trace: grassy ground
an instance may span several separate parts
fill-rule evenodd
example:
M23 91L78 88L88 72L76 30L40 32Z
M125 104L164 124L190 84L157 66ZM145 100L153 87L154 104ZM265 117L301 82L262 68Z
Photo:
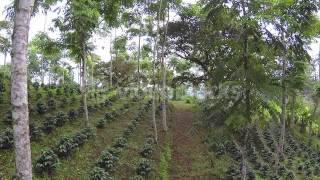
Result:
M116 179L130 179L128 178L133 177L136 175L136 171L137 165L139 162L140 156L140 152L143 147L146 137L152 133L150 118L150 113L148 113L148 115L144 117L143 121L138 126L138 127L134 132L129 139L128 144L124 151L121 154L118 165L117 166L113 175L115 180Z
M133 117L134 113L138 106L133 106L128 113L124 114L117 118L117 120L109 124L103 129L97 129L96 137L88 142L75 153L71 159L67 159L63 160L61 166L57 170L56 174L54 178L57 179L88 179L88 175L90 170L94 164L101 154L102 151L106 149L110 145L111 145L113 140L117 137L121 135L124 129Z
M61 137L71 135L78 131L84 127L84 117L78 117L75 121L71 122L67 122L64 126L55 128L55 130L49 134L43 134L40 140L36 141L32 141L32 154L33 164L38 156L40 155L41 151L45 148L53 147L58 141ZM0 171L4 176L4 178L9 178L14 174L15 170L14 153L14 149L12 148L8 150L0 150ZM53 110L46 114L46 116L51 116L60 111L67 113L70 109L78 109L80 103L80 98L78 95L77 98L76 103L72 104L72 106L62 108L62 107L57 106L56 110ZM103 117L105 112L109 110L98 110L97 112L89 114L91 123L95 124L98 119ZM39 125L44 121L45 117L44 115L36 115L32 114L30 117L31 121L32 121ZM98 103L103 102L107 97L114 93L111 93L100 96ZM97 103L94 99L89 99L88 104L90 105ZM10 126L7 125L1 124L0 129L4 129ZM114 107L116 107L123 103L122 101L118 101ZM7 109L1 112L2 114L7 112ZM64 164L62 160L61 164ZM56 101L59 103L61 101ZM67 163L70 159L66 161ZM72 172L74 171L69 171Z

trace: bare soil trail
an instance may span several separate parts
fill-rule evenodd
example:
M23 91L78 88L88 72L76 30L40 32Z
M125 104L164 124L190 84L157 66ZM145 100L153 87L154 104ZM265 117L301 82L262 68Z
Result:
M194 123L195 114L191 106L182 107L178 106L175 107L175 111L173 119L172 132L173 139L172 146L172 158L170 166L170 180L213 180L218 179L211 175L211 165L207 146L203 142L202 144L203 134L200 128L195 128Z

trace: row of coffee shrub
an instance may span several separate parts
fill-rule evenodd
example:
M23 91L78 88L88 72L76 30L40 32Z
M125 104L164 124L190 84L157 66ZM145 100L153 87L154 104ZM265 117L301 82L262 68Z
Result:
M139 111L139 112L133 120L129 123L127 127L123 132L122 136L116 138L112 146L103 151L92 170L90 171L89 175L91 180L111 179L110 173L115 169L116 163L117 163L124 148L126 148L128 141L128 139L132 134L137 127L143 115L146 111L145 112L146 107L149 107L146 105L144 106Z
M35 171L40 174L47 173L50 175L57 167L58 166L59 158L63 158L69 156L71 156L75 149L81 146L87 141L91 138L94 137L94 133L93 129L89 128L85 128L71 136L72 137L63 137L61 138L53 149L49 149L43 150L41 154L37 159L34 168L35 166Z

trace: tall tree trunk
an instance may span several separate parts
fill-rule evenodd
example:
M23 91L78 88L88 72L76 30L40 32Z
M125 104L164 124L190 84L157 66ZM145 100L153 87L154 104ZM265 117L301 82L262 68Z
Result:
M140 65L141 51L141 37L142 23L140 22L139 36L138 43L138 59L137 57L138 61L138 89L139 91L141 87L140 86Z
M50 87L51 83L51 73L49 69L48 75L49 83L48 81Z
M166 88L167 90L166 83L166 78L167 74L166 71L165 56L164 54L166 41L168 28L169 16L169 12L170 8L168 6L167 19L168 17L165 27L164 40L162 46L162 52L161 56L162 60L162 71L163 73L162 82L163 80L162 85L163 83L162 88L162 122L164 130L164 131L168 131L167 120L167 114L166 109L167 97Z
M152 90L152 120L154 132L154 138L157 144L158 140L157 130L156 115L156 104L155 100L156 96L155 88L156 90L155 83L155 76L156 60L156 50L155 48L157 47L156 43L157 45L157 38L155 38L155 43L153 54L153 62L152 77L153 75L152 82L153 85Z
M157 57L156 53L157 43L157 36L156 34L154 45L153 56L153 60L152 77L152 85L153 83L152 92L152 121L154 132L154 138L157 144L158 140L157 130L156 115L156 105L155 100L156 96L155 89L156 91L155 79L155 75L156 61Z
M173 88L173 95L172 99L175 100L177 100L177 87L175 85Z
M320 81L320 45L319 47L319 51L318 64L318 79L319 77L318 81Z
M319 56L318 67L318 81L320 81L320 58ZM320 54L319 55L320 57Z
M244 70L245 86L245 95L246 111L246 115L248 120L251 121L251 117L250 92L250 84L248 72L249 67L248 56L248 37L247 28L247 24L245 23L243 27L243 65ZM247 16L246 8L246 3L242 0L241 2L243 14L245 16Z
M246 115L247 119L251 124L251 116L250 97L250 82L248 76L249 76L248 73L249 64L248 60L248 40L247 23L244 23L243 30L243 56L242 54L243 62L244 73L245 83L245 95L246 111ZM244 155L243 156L242 160L241 175L241 179L247 179L247 168ZM241 2L243 14L244 18L245 17L247 16L246 7L246 2L243 0ZM246 127L246 132L245 139L244 143L247 144L248 134L249 129L247 128ZM246 150L245 146L244 149L245 150Z
M94 85L94 66L92 63L91 70L91 86L93 92L95 86Z
M110 90L112 88L113 82L112 83L113 79L113 63L112 65L113 61L112 63L113 59L112 54L112 32L110 35Z
M42 61L44 61L42 57L41 60L41 81L44 86L45 73L44 66L44 62Z
M282 87L282 92L281 109L281 127L280 144L279 142L280 148L279 147L280 153L283 153L284 151L285 136L285 132L286 114L286 97L287 93L285 81L286 67L286 61L284 57L282 60L282 79L281 83Z
M32 180L31 148L30 147L29 122L28 99L27 76L27 52L28 36L30 24L31 15L34 2L33 0L18 0L17 5L18 5L15 10L14 27L12 38L12 60L11 73L12 71L11 80L11 98L12 110L13 128L16 162L16 174L18 179L27 180Z
M293 99L292 106L293 106L292 109L292 116L291 119L292 117L291 122L292 123L296 121L295 118L295 110L296 98L296 94L293 95Z
M6 65L7 53L6 51L4 54L4 67Z
M87 90L86 73L86 62L85 55L83 55L82 59L81 57L82 65L82 72L81 76L82 80L82 86L81 91L82 95L83 105L85 116L85 124L88 128L89 126L89 119L88 115L87 100Z

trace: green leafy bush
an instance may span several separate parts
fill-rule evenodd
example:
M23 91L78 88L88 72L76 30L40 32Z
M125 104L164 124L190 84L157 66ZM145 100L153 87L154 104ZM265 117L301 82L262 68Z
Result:
M112 113L105 113L105 119L108 121L113 121L114 119L114 117Z
M56 109L56 101L54 99L50 98L47 103L49 109L52 110ZM48 96L51 97L53 96Z
M94 131L92 128L85 128L80 131L80 132L86 136L87 138L88 139L94 136L95 136Z
M80 146L84 144L87 139L88 139L86 135L80 132L79 132L74 135L76 136L73 136L72 141L76 146Z
M41 93L36 93L36 99L41 99L43 97Z
M40 86L41 85L37 82L33 82L35 83L32 83L32 87L33 86L35 90L39 90Z
M62 90L59 88L56 89L56 94L57 96L61 96L62 94Z
M115 156L108 151L104 151L97 162L97 166L101 167L102 168L107 171L109 171L114 168L117 161L118 161L118 157Z
M33 123L30 124L30 130L29 128L30 134L31 141L32 140L39 140L41 138L42 132L41 134L41 129Z
M67 122L68 118L66 114L63 112L61 111L57 113L55 117L56 121L56 126L61 127L62 126Z
M104 128L106 124L106 120L105 119L102 119L98 120L96 127L99 128Z
M140 153L142 157L147 158L151 157L151 156L153 152L153 148L152 144L146 143L145 143L141 152Z
M55 127L56 121L57 120L53 117L47 117L44 123L43 124L42 130L46 133L51 133L54 129L56 126Z
M72 137L72 140L75 146L79 146L83 144L89 139L94 136L93 130L90 128L86 128L77 133Z
M45 150L43 151L42 151L40 156L36 161L35 168L36 172L41 173L41 174L45 172L49 173L50 174L57 168L59 161L58 156L51 150Z
M40 102L38 102L36 106L36 109L39 114L41 114L41 115L46 113L47 111L47 107L44 103Z
M9 149L13 147L13 142L14 144L13 137L13 130L8 128L0 135L0 149Z
M99 167L94 167L90 173L90 180L112 180L111 176L106 172L105 171L105 170Z
M118 137L120 138L117 138L115 143L114 146L116 148L124 148L127 144L127 139L123 137Z
M145 158L141 159L136 170L136 172L139 176L140 175L144 177L147 177L151 171L152 170L150 162L148 159L143 159Z
M226 174L226 178L229 179L235 179L239 178L240 174L240 172L237 167L233 166L231 166L227 169Z
M139 175L135 175L132 179L133 180L144 180L145 178L144 177Z
M60 104L60 107L64 107L62 108L67 107L65 106L69 104L69 103L67 98L65 97L63 97Z
M55 151L58 155L63 157L68 156L70 155L75 146L73 139L69 137L63 137L58 143L55 149Z
M74 121L77 117L78 114L76 110L72 109L71 109L68 114L68 117L70 121Z
M11 111L7 111L5 116L4 120L3 120L5 124L10 125L12 125L13 122L12 117L12 112Z
M48 89L47 92L47 97L49 98L53 97L54 93L53 94L52 90Z
M112 106L112 102L108 99L106 101L105 99L104 106L107 107L108 107Z

